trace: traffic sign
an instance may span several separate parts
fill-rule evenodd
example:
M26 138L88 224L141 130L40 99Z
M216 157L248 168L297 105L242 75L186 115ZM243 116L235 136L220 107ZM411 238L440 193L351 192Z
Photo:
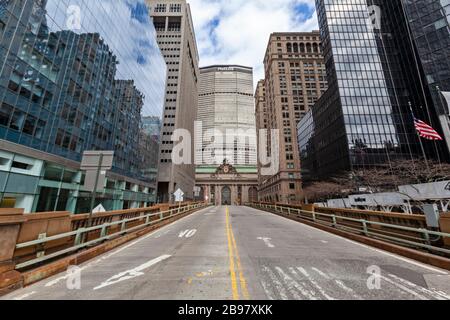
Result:
M175 201L178 202L183 202L184 200L184 192L180 189L179 189L174 193L175 199Z

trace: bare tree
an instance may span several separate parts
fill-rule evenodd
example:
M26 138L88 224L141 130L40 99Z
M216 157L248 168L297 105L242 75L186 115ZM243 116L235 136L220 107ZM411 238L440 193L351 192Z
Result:
M351 193L360 192L363 187L366 192L392 192L398 190L398 186L403 185L427 183L446 180L450 180L450 164L442 164L437 162L429 161L428 165L422 160L418 159L416 160L397 160L387 164L367 169L359 169L349 172L345 172L335 176L326 181L318 181L311 184L304 189L306 197L313 201L321 201L330 199L336 197L344 197Z

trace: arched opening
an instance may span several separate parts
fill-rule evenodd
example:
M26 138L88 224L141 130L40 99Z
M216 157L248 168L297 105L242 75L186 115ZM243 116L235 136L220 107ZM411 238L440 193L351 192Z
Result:
M291 43L287 43L287 52L290 53L292 52L292 44Z
M314 43L313 46L313 51L314 53L318 53L319 51L319 47L317 43Z
M310 43L307 43L306 45L306 49L307 53L312 53L312 47Z
M293 48L294 53L298 53L299 51L298 52L299 48L298 50L298 44L296 43L294 43Z
M222 205L231 205L231 191L230 187L226 186L222 188L221 198L222 200Z
M305 47L304 43L301 43L300 46L300 51L301 53L305 53Z

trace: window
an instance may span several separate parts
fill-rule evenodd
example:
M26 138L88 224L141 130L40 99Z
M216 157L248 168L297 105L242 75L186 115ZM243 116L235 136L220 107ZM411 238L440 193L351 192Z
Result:
M16 110L13 115L12 118L10 126L10 128L15 130L20 131L22 128L25 116L24 113L18 110Z
M291 190L295 190L296 188L296 187L295 183L290 183L289 186L290 191Z
M181 12L181 4L171 4L170 7L170 12Z
M12 168L14 168L24 170L28 170L33 167L32 166L32 165L26 163L15 161L14 160L12 164Z
M33 135L35 126L36 124L36 118L30 115L28 115L25 121L24 126L22 132L31 135Z
M8 126L13 110L13 107L5 103L4 102L0 108L0 125L7 126Z
M155 10L155 12L166 12L166 4L157 4Z

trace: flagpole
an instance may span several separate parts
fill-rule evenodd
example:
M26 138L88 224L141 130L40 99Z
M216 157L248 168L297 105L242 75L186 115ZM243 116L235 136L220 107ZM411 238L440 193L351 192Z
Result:
M431 172L429 164L427 159L425 149L422 140L422 138L419 133L415 127L415 130L417 134L419 141L421 149L426 165L428 172ZM416 119L412 108L412 104L409 100L408 104L412 115L413 115L413 120L415 125L415 119Z

